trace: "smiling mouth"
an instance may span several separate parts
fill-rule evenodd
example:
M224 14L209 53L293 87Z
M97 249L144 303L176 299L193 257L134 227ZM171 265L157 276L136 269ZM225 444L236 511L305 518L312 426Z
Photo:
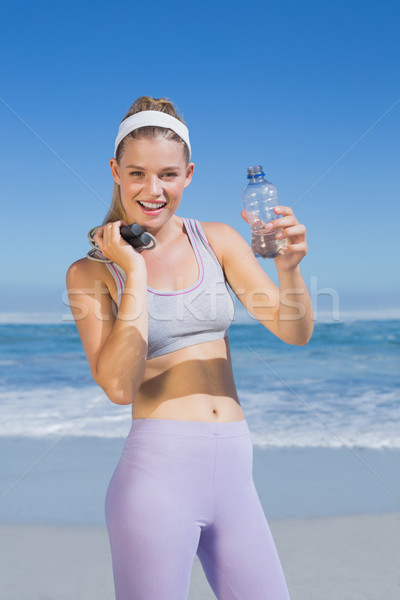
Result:
M144 208L148 210L155 210L163 208L166 204L166 202L162 203L160 203L148 202L138 201L139 204Z

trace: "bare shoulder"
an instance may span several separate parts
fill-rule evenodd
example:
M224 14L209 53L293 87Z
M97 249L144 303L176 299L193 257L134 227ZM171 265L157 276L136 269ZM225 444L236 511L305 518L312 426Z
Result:
M102 287L106 287L110 288L110 274L108 269L105 264L84 257L84 258L79 259L72 263L67 270L66 275L66 279L67 287L71 286L82 286L86 285L89 286L96 281L100 281Z
M85 257L77 260L70 265L66 273L66 285L68 290L80 290L81 294L85 289L88 294L97 287L104 290L107 290L112 299L116 302L117 296L117 288L114 280L109 270L106 265L100 262L91 260Z
M246 309L251 314L276 336L282 340L279 328L279 307L280 299L279 288L271 279L257 260L248 242L234 228L227 224L218 222L200 223L207 238L219 259L229 286Z
M79 259L72 263L67 270L66 277L67 285L70 283L81 283L85 281L90 282L97 278L104 271L99 269L102 265L97 262L84 257L84 258Z
M231 226L222 222L203 222L199 221L208 241L215 253L221 265L223 264L226 250L235 246L244 244L247 247L247 243L241 235Z

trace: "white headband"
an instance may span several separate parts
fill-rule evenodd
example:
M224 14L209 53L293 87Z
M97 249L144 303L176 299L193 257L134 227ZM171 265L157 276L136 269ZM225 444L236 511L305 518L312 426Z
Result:
M185 142L189 149L189 154L191 157L191 148L189 140L189 135L188 128L180 121L174 117L159 111L149 110L147 111L142 111L132 115L126 119L120 124L118 134L115 143L115 149L114 156L116 159L116 154L117 148L122 139L132 131L140 127L149 126L157 126L171 129Z

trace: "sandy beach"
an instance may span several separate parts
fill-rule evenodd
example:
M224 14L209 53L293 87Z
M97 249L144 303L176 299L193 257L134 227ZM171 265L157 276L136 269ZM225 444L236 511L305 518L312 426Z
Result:
M399 542L400 538L400 506L398 490L400 450L390 449L264 448L255 446L253 468L254 480L280 556L292 600L398 600L400 594ZM4 438L0 439L0 455L9 458L0 462L0 480L2 496L0 507L0 549L1 555L0 594L1 600L114 600L111 557L104 517L104 498L110 478L119 458L124 439L68 438L53 448L49 439ZM214 597L197 556L193 565L189 600L208 600Z
M399 543L400 535L400 513L389 513L378 515L361 515L317 518L273 520L269 522L281 559L292 600L397 600L400 596ZM110 553L106 529L101 527L87 527L2 524L0 528L1 573L0 578L1 596L3 600L70 600L78 598L88 600L112 600L114 596ZM189 600L211 600L215 597L206 579L197 556L193 565Z

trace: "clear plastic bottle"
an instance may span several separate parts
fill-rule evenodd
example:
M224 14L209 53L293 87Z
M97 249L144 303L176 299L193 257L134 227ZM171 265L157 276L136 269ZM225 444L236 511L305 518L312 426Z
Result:
M275 258L279 253L281 248L285 246L285 239L276 239L276 234L280 231L280 227L269 234L262 226L266 223L280 217L272 209L278 205L277 190L273 184L265 179L262 165L248 167L247 177L249 181L247 186L243 189L242 194L243 204L252 232L251 247L255 256L263 258Z

